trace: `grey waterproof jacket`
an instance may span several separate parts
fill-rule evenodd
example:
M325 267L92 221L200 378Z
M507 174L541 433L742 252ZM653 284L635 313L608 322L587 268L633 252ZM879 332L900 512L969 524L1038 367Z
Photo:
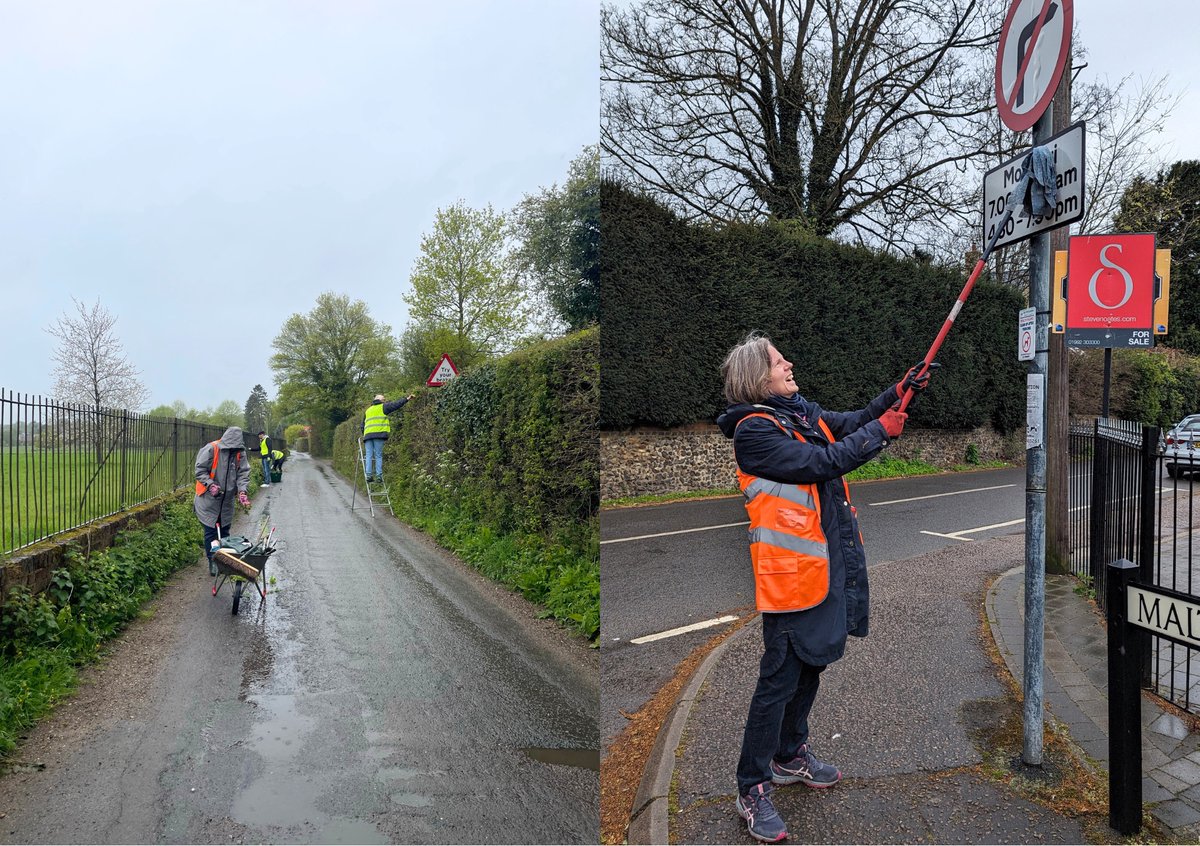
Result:
M231 426L225 432L218 443L219 455L215 470L210 481L210 472L213 468L213 443L206 444L198 451L195 463L195 479L207 486L211 481L220 486L221 492L216 498L206 491L194 497L194 510L201 523L212 528L219 520L223 536L233 521L238 493L247 491L250 477L250 464L246 455L243 432L239 427Z

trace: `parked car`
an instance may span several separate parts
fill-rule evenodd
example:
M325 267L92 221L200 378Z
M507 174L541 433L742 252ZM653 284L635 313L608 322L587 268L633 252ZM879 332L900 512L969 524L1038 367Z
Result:
M1194 414L1186 417L1166 433L1163 440L1163 455L1168 477L1177 478L1184 473L1200 471L1200 414Z

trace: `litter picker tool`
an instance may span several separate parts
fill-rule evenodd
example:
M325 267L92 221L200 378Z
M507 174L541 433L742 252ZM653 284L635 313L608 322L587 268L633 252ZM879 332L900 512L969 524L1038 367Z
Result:
M918 376L924 375L929 369L983 269L999 237L1005 230L1016 207L1021 204L1025 215L1045 214L1047 208L1053 210L1057 192L1053 155L1046 146L1032 148L1024 163L1022 178L1009 198L1004 212L996 224L995 230L922 362ZM904 393L898 405L898 411L905 411L915 394L910 386Z

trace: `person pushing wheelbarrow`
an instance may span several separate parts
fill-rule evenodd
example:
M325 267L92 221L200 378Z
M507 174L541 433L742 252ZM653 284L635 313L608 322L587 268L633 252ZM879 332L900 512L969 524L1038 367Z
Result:
M238 426L230 426L219 440L204 445L197 453L195 465L195 483L194 510L204 530L204 546L211 576L217 574L213 554L219 538L228 531L233 521L236 502L248 508L250 504L247 494L250 476L250 464L245 454L244 435Z

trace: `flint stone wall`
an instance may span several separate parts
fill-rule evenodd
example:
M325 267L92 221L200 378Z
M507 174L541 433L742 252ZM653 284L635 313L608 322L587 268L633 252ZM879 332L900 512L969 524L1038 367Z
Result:
M600 491L602 501L624 497L713 489L737 489L736 472L731 441L725 438L715 424L694 424L670 429L639 428L628 431L601 432L600 448L601 452ZM885 452L896 457L921 460L946 469L965 463L969 445L974 445L982 462L1001 460L1024 464L1024 431L1020 430L1008 436L1000 435L989 427L979 429L962 431L906 429L904 435L889 446Z

